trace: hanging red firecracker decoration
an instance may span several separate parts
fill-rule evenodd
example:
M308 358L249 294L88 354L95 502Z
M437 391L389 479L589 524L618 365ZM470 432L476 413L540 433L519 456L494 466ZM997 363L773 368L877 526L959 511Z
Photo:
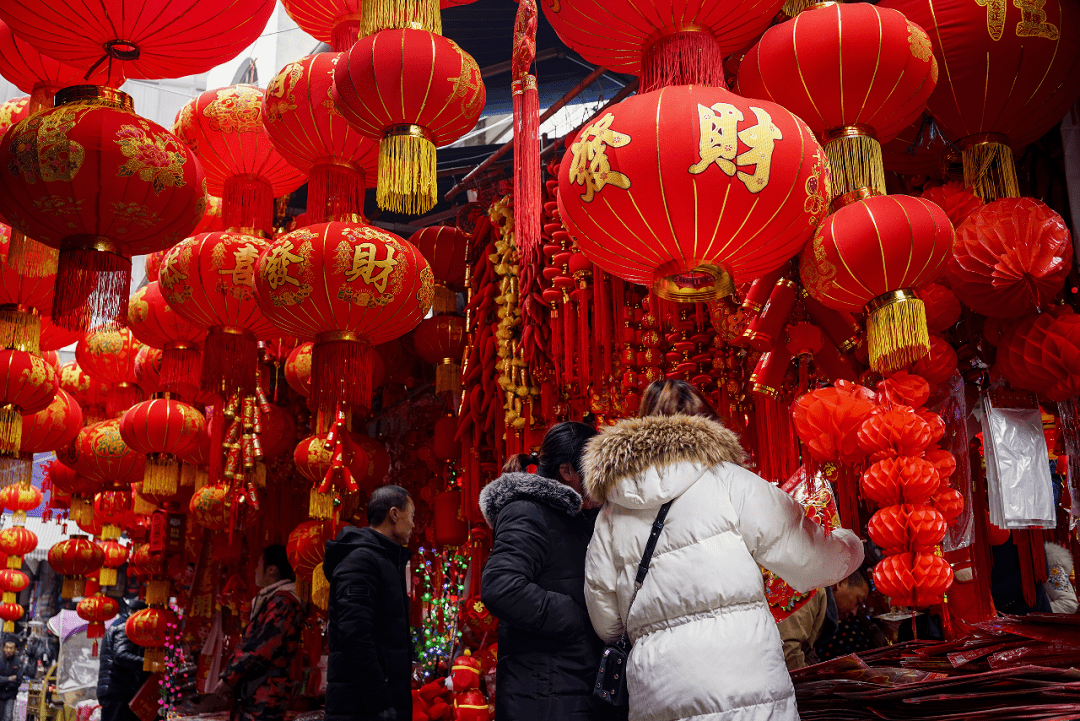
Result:
M0 531L0 553L6 555L6 568L11 569L20 569L23 563L23 556L37 549L38 541L36 534L21 526L13 526Z
M177 315L190 323L209 331L204 342L201 381L201 390L227 398L236 388L248 395L254 392L259 340L278 336L281 332L262 314L255 297L256 259L269 246L266 240L245 233L224 232L204 234L188 238L174 247L162 262L159 283L165 300Z
M871 368L880 372L897 370L914 362L930 351L924 305L914 291L936 278L943 269L954 240L952 225L940 207L928 201L907 196L876 196L842 208L827 219L800 257L800 274L806 290L816 299L830 308L855 312L865 309L867 313L867 337Z
M839 4L816 4L789 21L774 26L749 50L739 68L738 91L747 98L762 98L778 103L806 121L820 139L830 163L834 207L870 195L882 195L886 193L880 143L888 142L920 116L937 81L938 69L927 33L898 12L863 3Z
M413 343L416 353L427 362L436 365L436 393L447 392L458 393L461 388L461 364L468 338L465 332L465 319L456 316L440 315L422 320L413 333Z
M180 477L180 463L179 458L196 450L207 438L205 419L201 413L191 406L179 401L170 399L155 399L138 404L127 411L121 420L120 433L126 444L135 451L147 456L145 475L142 480L141 489L147 493L169 495L178 492Z
M457 228L449 226L429 226L418 231L409 238L409 242L417 248L429 263L433 273L435 284L435 291L433 308L436 313L453 313L457 311L457 301L456 294L465 290L464 285L466 278L466 257L470 237Z
M48 553L48 562L56 572L64 576L61 595L65 599L71 599L77 596L83 595L84 577L100 568L102 563L104 554L100 547L85 536L75 535L66 540L61 541L51 547Z
M677 86L633 97L614 106L575 136L560 166L558 203L565 226L586 256L606 271L631 282L653 288L662 298L690 302L704 301L731 294L735 278L751 278L779 268L803 246L826 213L828 193L827 161L811 132L801 120L772 102L748 101L720 88ZM698 198L723 198L723 202L701 203ZM728 140L728 133L741 139L736 144Z
M400 213L423 214L437 203L435 148L452 143L474 127L486 102L486 92L479 68L474 59L451 40L424 30L394 29L381 31L358 40L336 67L332 94L337 108L349 123L364 136L380 141L377 199L380 208Z
M128 561L130 551L115 540L107 540L97 544L101 547L103 554L103 560L102 567L99 572L99 582L101 586L114 586L117 582L117 569Z
M330 411L345 405L366 409L370 403L372 346L398 337L415 327L431 308L434 293L431 269L418 250L400 237L374 227L334 222L302 228L277 238L260 256L257 266L256 291L260 307L281 331L304 339L313 338L312 363L312 407Z
M56 108L41 111L11 128L0 147L0 188L0 214L15 228L39 242L61 250L51 317L62 327L84 330L97 322L125 323L131 272L131 256L152 252L176 243L194 229L203 213L205 202L203 172L189 149L167 130L136 115L130 97L109 87L75 86L58 93ZM64 148L78 149L60 154L57 137L65 138Z
M342 423L336 422L330 433L311 436L301 441L294 450L293 459L298 471L314 484L309 495L308 516L317 520L335 519L341 493L354 493L359 490L353 468L362 468L367 461L366 454L352 442L351 433L345 430Z
M91 378L107 386L109 390L106 396L106 411L109 416L116 416L143 399L143 391L137 384L135 378L135 360L141 344L127 328L110 325L93 328L78 342L75 353L78 364Z
M374 185L378 171L378 143L354 130L326 99L331 97L335 68L345 57L339 53L321 53L307 56L286 66L270 81L263 102L263 123L267 134L277 150L292 166L308 175L307 225L332 221L363 222L364 187Z
M1026 315L1052 302L1061 289L1072 266L1073 251L1071 235L1062 218L1045 204L1032 198L1003 198L989 203L971 212L965 222L958 227L947 272L950 286L962 302L976 312L991 317L1012 318Z
M167 608L149 607L136 612L127 619L124 630L130 641L145 648L143 670L153 673L161 673L165 671L165 659L166 653L164 647L170 632L169 626L176 626L179 622L175 614Z
M304 182L303 174L289 165L275 149L264 128L262 107L265 91L253 85L234 85L204 92L185 105L178 114L174 126L174 131L192 150L206 172L207 193L223 199L223 223L226 230L269 237L273 228L273 199L291 192Z
M198 387L201 358L200 347L206 336L206 330L190 323L172 310L163 296L159 282L153 281L132 293L128 306L128 326L133 336L142 343L162 350L161 385L163 389L173 392L194 393Z
M21 416L36 413L45 409L51 404L59 387L59 379L52 367L39 357L23 351L11 350L0 350L0 379L0 455L15 457L21 448L23 421Z

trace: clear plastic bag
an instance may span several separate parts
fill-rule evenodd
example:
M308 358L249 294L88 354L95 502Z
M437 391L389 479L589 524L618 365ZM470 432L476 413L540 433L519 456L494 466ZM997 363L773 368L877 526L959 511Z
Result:
M1053 489L1045 438L1040 411L1036 409L993 408L988 397L984 397L983 432L991 522L1000 528L1024 528L1031 527L1054 528L1056 524Z

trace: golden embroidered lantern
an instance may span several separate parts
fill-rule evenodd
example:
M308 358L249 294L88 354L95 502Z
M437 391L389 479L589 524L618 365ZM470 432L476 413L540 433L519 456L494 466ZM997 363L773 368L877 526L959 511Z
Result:
M186 403L170 399L155 399L138 404L126 412L121 420L120 431L122 437L129 447L147 457L145 474L140 489L148 493L169 495L178 492L180 476L180 458L196 450L206 439L206 424L203 415Z
M141 344L126 327L100 326L90 330L76 345L76 362L93 379L107 386L109 390L106 396L106 413L110 416L116 416L143 399L143 392L135 381L135 360Z
M21 526L13 526L0 531L0 553L7 556L6 568L15 569L21 568L23 562L22 557L36 549L38 542L36 534Z
M52 402L59 387L59 380L55 371L41 358L24 351L12 350L0 350L0 456L14 457L20 452L22 439L23 415L34 414L47 408Z
M84 577L100 568L102 563L104 554L100 547L85 536L75 535L68 539L60 542L51 547L48 553L48 562L56 572L64 576L61 594L64 599L71 599L82 594L85 581Z
M171 626L174 630L178 623L177 617L171 610L152 606L136 612L129 617L125 625L125 631L129 639L134 643L145 648L143 670L155 673L162 673L165 669L165 652L164 648Z

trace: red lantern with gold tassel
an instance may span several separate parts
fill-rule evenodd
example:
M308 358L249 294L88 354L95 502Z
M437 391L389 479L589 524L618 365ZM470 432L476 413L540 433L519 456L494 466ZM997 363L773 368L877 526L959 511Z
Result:
M48 562L53 569L64 577L61 594L63 598L70 599L83 594L84 576L97 570L101 567L104 555L100 547L85 536L75 535L68 539L60 542L51 547L48 553Z
M136 612L129 617L125 625L125 631L129 639L134 643L145 648L143 670L155 673L162 673L165 669L165 644L169 634L169 626L178 625L178 619L172 611L166 608L150 607Z
M25 524L27 512L36 508L41 504L43 497L42 491L35 486L19 482L0 488L0 506L13 513L13 522L16 526Z
M223 531L229 527L228 487L219 484L205 486L194 493L189 503L189 512L194 520L203 527L216 531Z
M103 560L102 567L99 572L99 582L101 586L114 586L117 582L117 569L128 561L129 550L114 540L107 540L98 544L103 552Z
M0 553L7 556L6 567L10 569L20 569L23 562L22 557L37 549L38 539L36 534L21 526L13 526L0 531Z
M0 448L0 455L12 457L17 455L21 448L23 421L21 416L36 413L45 409L51 404L59 387L59 379L54 369L39 357L23 351L13 350L0 350Z
M429 226L418 231L409 238L409 242L417 248L429 263L433 273L435 285L435 291L433 307L436 313L453 313L457 311L456 293L463 291L466 274L466 255L470 238L458 228L447 226Z
M134 482L141 481L145 472L145 456L132 449L126 444L120 431L121 419L117 418L100 422L85 428L76 439L77 469L79 473L101 483L112 484L118 487L127 487Z
M121 420L120 433L126 444L132 449L147 456L146 469L141 488L148 493L168 495L178 492L180 469L179 458L196 450L206 439L206 424L203 415L190 405L172 399L155 399L138 404L127 411Z
M76 360L81 368L93 379L107 386L109 391L106 397L106 412L111 416L116 416L143 399L143 392L135 382L135 360L141 344L126 327L109 326L92 328L76 346Z
M431 209L437 201L435 147L452 143L474 127L486 102L486 93L479 67L474 59L449 39L425 30L391 29L360 38L337 65L332 94L337 108L349 123L364 136L380 141L377 199L380 208L400 213L421 214Z
M25 612L23 607L16 603L2 603L0 606L0 619L4 620L3 629L5 633L12 633L15 629L15 622L21 619Z
M126 322L126 304L130 284L132 255L149 253L176 243L195 228L203 213L205 202L202 171L191 152L169 131L134 114L130 97L114 89L95 86L74 86L58 93L57 106L30 117L10 129L0 147L0 166L10 170L0 175L0 213L16 230L61 251L51 317L59 326L84 330L95 322ZM64 147L79 150L60 154L54 136L58 131L66 141Z
M49 313L52 303L52 289L55 283L55 271L38 273L19 272L9 260L0 269L0 348L22 350L38 355L41 351L40 343L42 322L41 313ZM10 253L15 234L9 226L0 224L0 239L3 243L5 253Z
M122 530L121 526L130 518L133 510L133 498L130 489L124 490L104 490L97 493L94 498L94 519L102 525L102 531L99 535L106 540L114 540L119 538Z
M76 437L82 426L82 412L77 402L63 388L58 388L52 402L48 407L34 414L22 416L22 434L19 453L15 457L0 456L0 485L9 482L16 482L27 486L31 485L34 454L58 450L70 444Z
M465 332L465 319L456 316L440 315L422 320L413 333L413 343L416 353L427 362L436 365L436 393L447 392L459 392L461 388L461 369L460 365L468 339Z
M861 202L846 206L827 218L800 257L800 273L804 286L811 296L830 308L852 312L865 309L868 315L867 336L871 367L878 372L894 371L911 364L929 352L929 339L923 302L914 291L938 277L948 259L954 235L951 223L940 207L926 200L895 195L870 197Z
M0 589L3 593L2 603L17 603L17 595L29 586L29 578L26 574L19 570L6 568L0 571Z
M97 640L104 637L105 623L119 613L119 603L114 599L100 593L100 585L92 591L88 582L86 596L77 604L76 609L78 616L89 624L86 633L87 638L94 640L92 656L97 656L98 646Z
M260 256L257 267L256 289L260 308L280 330L303 339L312 338L312 407L330 411L345 404L365 409L370 403L372 346L397 338L417 325L431 307L434 293L431 269L417 249L400 237L374 227L335 222L302 228L277 238Z
M201 356L200 347L206 336L206 329L189 323L169 306L162 293L159 282L153 281L135 291L129 300L128 309L128 326L133 336L142 343L162 351L161 385L164 390L194 393L198 387Z

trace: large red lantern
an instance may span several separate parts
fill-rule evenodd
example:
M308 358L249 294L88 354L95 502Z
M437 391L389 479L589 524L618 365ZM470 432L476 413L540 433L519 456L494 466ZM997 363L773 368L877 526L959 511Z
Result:
M128 326L133 336L142 343L162 350L161 384L165 390L176 390L183 386L185 390L190 391L198 387L200 364L200 347L206 335L205 329L190 323L174 311L164 298L159 282L153 281L133 292L128 305Z
M474 59L448 38L424 30L394 29L379 32L359 40L337 65L333 90L334 103L347 121L363 135L380 141L377 199L380 208L402 213L421 214L431 209L437 200L435 148L455 141L474 127L486 102L486 92L479 68Z
M0 531L0 553L7 555L6 564L7 569L19 569L23 562L22 557L36 549L38 544L38 538L33 532L21 526L13 526Z
M29 97L22 97L8 100L0 104L0 137L13 125L23 120L29 115ZM0 29L0 33L4 32ZM0 66L0 70L4 69Z
M51 547L48 553L48 562L53 569L64 577L61 594L63 598L70 599L82 594L83 577L99 569L102 563L104 554L99 546L84 536L75 535L66 540L61 541Z
M201 386L204 391L227 395L238 388L249 394L254 392L259 340L277 336L281 333L263 314L255 298L256 260L269 244L263 239L243 233L223 232L193 236L176 245L162 261L159 283L165 300L182 319L209 331L204 343Z
M273 198L294 191L304 180L303 174L294 168L277 152L264 128L262 107L265 91L253 85L235 85L204 92L183 107L176 118L173 131L191 147L205 169L208 193L223 199L224 228L267 235L272 231L273 211Z
M344 61L344 55L337 53L320 53L307 56L285 66L269 84L263 102L263 125L275 148L292 166L308 175L307 225L334 221L363 222L364 186L374 185L378 171L378 144L350 127L344 118L326 99L331 96L335 66Z
M282 5L288 14L300 28L317 39L330 45L334 52L345 52L357 41L364 4L361 0L336 0L330 3L323 0L282 0Z
M456 292L463 291L466 278L466 257L470 237L458 228L450 226L429 226L418 231L409 238L409 242L417 247L431 266L435 281L435 290L434 309L436 313L452 313L457 310L456 299Z
M676 1L664 0L643 4L627 0L588 0L573 2L543 2L545 16L565 43L590 62L618 72L640 75L642 93L668 85L723 85L723 62L725 57L752 44L770 24L783 3L776 0L702 0Z
M13 456L20 452L23 424L22 415L36 413L45 409L51 404L59 387L59 379L54 369L39 357L23 351L3 350L0 354L0 455Z
M170 632L170 625L174 628L178 625L178 617L170 610L165 608L149 607L136 612L129 617L125 625L125 633L132 642L145 648L143 670L159 674L165 670L165 644Z
M143 398L143 392L135 381L135 360L141 344L126 327L116 327L111 325L92 328L76 346L76 360L81 368L93 379L109 387L106 399L106 412L111 416L118 415Z
M202 73L235 57L259 37L274 9L272 0L208 2L204 0L181 0L163 4L139 0L79 2L55 2L51 0L14 0L4 3L0 16L20 37L43 53L80 69L83 73L105 67L114 80L122 73L131 78L173 78Z
M739 69L739 92L746 97L775 101L806 121L822 142L832 170L832 192L839 199L850 193L886 193L879 141L887 142L919 117L936 83L938 70L927 33L895 10L881 9L868 3L814 5L793 19L770 28L744 57Z
M968 0L885 0L877 6L896 9L928 31L939 66L944 72L926 107L942 131L963 150L965 184L986 200L1019 195L1011 149L1025 147L1056 124L1080 94L1080 77L1076 73L1080 57L1080 7L1065 0L1045 2L972 2Z
M1026 315L1050 303L1061 289L1072 266L1073 251L1071 235L1062 218L1045 204L1033 198L1004 198L975 209L958 228L947 272L950 286L963 303L978 313L992 317L1011 318Z
M953 228L947 216L937 205L919 198L892 195L872 197L842 208L827 219L800 257L800 274L806 289L818 301L835 310L856 311L865 309L868 315L867 330L871 367L879 371L897 370L917 360L930 350L923 303L914 292L938 276L945 266L953 241Z
M302 228L277 238L259 257L256 287L260 308L282 331L302 339L314 339L312 355L312 401L315 408L332 410L342 404L365 407L370 403L372 346L398 337L415 327L431 308L434 290L431 269L418 250L400 237L371 226L333 222Z
M413 343L416 354L429 363L436 364L436 392L458 392L461 387L461 370L460 366L468 339L465 332L465 319L457 316L441 315L428 318L420 322L413 334Z
M178 490L180 474L180 458L196 450L206 439L205 419L195 408L179 401L170 399L156 399L137 404L124 414L120 427L121 436L130 448L147 456L146 469L141 488L144 492L156 494L173 494Z
M631 282L653 287L662 298L699 302L732 293L734 279L749 279L777 269L801 249L827 211L828 171L823 152L806 124L784 109L767 101L748 101L720 88L677 86L633 97L612 107L575 137L559 168L559 205L564 223L586 256L606 271Z
M104 64L95 69L88 79L85 70L61 62L41 53L14 33L6 23L0 22L0 75L24 92L29 94L27 112L34 112L52 106L55 93L65 87L88 83L99 85L109 85L109 68ZM116 88L124 81L123 74L114 72Z
M146 461L144 455L133 450L124 441L120 432L121 418L114 418L97 423L85 429L79 435L76 441L77 447L77 470L81 474L110 486L128 488L132 482L141 481L144 475Z
M61 252L51 317L62 327L84 330L96 321L126 322L126 303L130 284L132 255L149 253L176 243L195 228L205 207L203 174L191 151L167 130L134 114L131 97L110 88L78 85L58 93L57 107L37 113L10 129L0 145L0 188L0 213L15 229Z

